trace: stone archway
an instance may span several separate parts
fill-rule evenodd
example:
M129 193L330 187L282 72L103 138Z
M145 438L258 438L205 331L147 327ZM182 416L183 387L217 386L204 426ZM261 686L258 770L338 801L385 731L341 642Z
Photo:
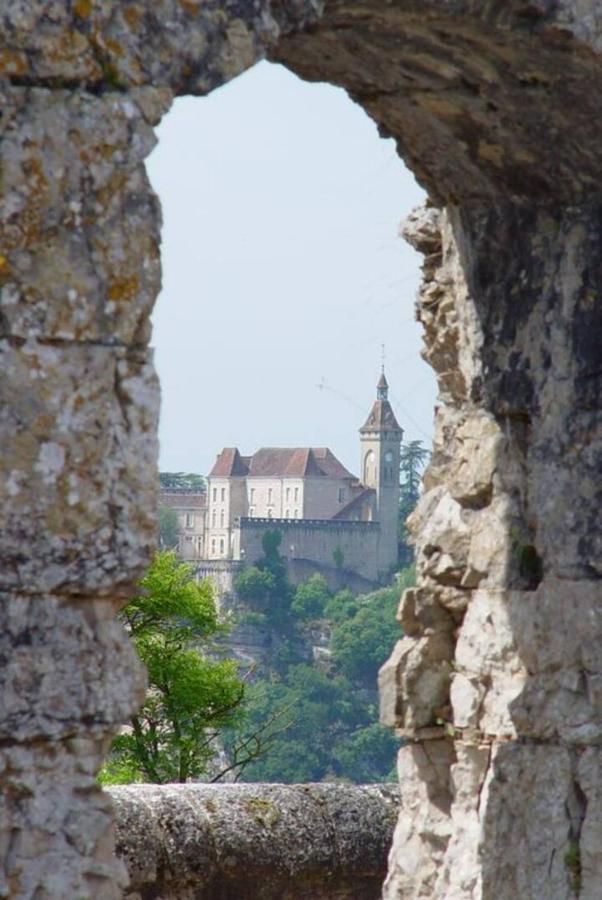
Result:
M402 600L403 638L382 674L383 717L411 739L400 753L402 808L386 891L388 897L490 898L598 896L602 879L596 836L600 825L600 616L602 549L599 516L602 457L600 330L600 95L602 14L594 0L522 0L514 2L328 0L322 18L312 0L268 3L131 2L116 5L87 0L42 7L33 1L9 5L0 16L2 92L0 225L2 453L0 528L2 611L3 890L7 896L119 896L121 872L112 859L111 814L92 777L114 729L140 696L143 680L111 617L145 564L152 545L154 497L147 483L155 461L157 389L147 350L148 316L159 284L159 212L143 168L156 124L176 93L207 93L267 53L304 77L343 85L397 144L436 204L409 222L407 235L426 255L421 304L429 358L438 373L441 396L434 455L416 522L420 584Z

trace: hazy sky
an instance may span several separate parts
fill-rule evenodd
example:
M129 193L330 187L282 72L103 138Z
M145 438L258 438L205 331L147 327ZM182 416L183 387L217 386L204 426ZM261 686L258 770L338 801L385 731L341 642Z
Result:
M435 385L431 371L420 358L420 327L414 322L414 299L421 259L397 234L399 220L421 200L423 194L396 155L392 140L381 140L372 121L340 88L304 83L282 67L262 63L205 99L179 99L159 128L159 144L149 160L149 174L163 205L163 288L153 317L157 367L162 381L161 470L208 471L222 446L237 446L245 454L261 446L329 446L352 471L358 472L358 430L370 410L380 369L381 344L386 343L386 369L392 403L408 440L431 438Z

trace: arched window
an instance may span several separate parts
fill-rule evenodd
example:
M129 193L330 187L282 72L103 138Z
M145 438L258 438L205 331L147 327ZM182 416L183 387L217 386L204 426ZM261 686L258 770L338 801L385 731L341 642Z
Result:
M224 510L221 510L220 515L220 526L223 527L224 525Z
M215 539L212 539L211 545L211 549L212 555L215 555L216 549L216 543Z
M373 450L369 450L366 454L364 458L364 470L363 477L364 483L368 483L371 479L373 477L375 461L375 455Z
M224 540L222 539L220 539L220 555L224 555Z
M212 512L212 526L215 527L216 525L216 512L215 508Z

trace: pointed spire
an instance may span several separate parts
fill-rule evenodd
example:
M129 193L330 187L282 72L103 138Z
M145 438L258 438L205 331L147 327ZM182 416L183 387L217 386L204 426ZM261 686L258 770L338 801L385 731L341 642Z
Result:
M384 371L381 374L377 384L377 396L367 420L360 430L361 434L389 431L403 433L396 419L388 398L388 383Z

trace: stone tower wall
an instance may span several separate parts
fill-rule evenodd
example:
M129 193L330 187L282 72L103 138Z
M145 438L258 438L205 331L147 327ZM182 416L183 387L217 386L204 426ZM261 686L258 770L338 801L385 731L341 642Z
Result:
M157 387L148 350L148 317L159 286L159 210L142 165L154 142L153 129L176 94L209 92L267 53L304 77L343 85L390 136L444 214L431 212L411 237L427 254L420 312L441 391L435 452L415 525L421 583L401 604L405 635L383 674L383 714L410 738L399 760L403 803L385 891L388 898L597 900L600 895L601 576L600 473L602 466L600 339L602 185L602 4L597 0L326 0L323 11L310 0L175 2L79 0L70 4L24 1L4 3L0 17L1 166L0 229L0 434L1 748L0 893L17 898L120 897L126 873L113 859L111 810L93 777L112 734L141 697L143 678L112 616L149 559L154 540L155 496L148 479L155 466Z

